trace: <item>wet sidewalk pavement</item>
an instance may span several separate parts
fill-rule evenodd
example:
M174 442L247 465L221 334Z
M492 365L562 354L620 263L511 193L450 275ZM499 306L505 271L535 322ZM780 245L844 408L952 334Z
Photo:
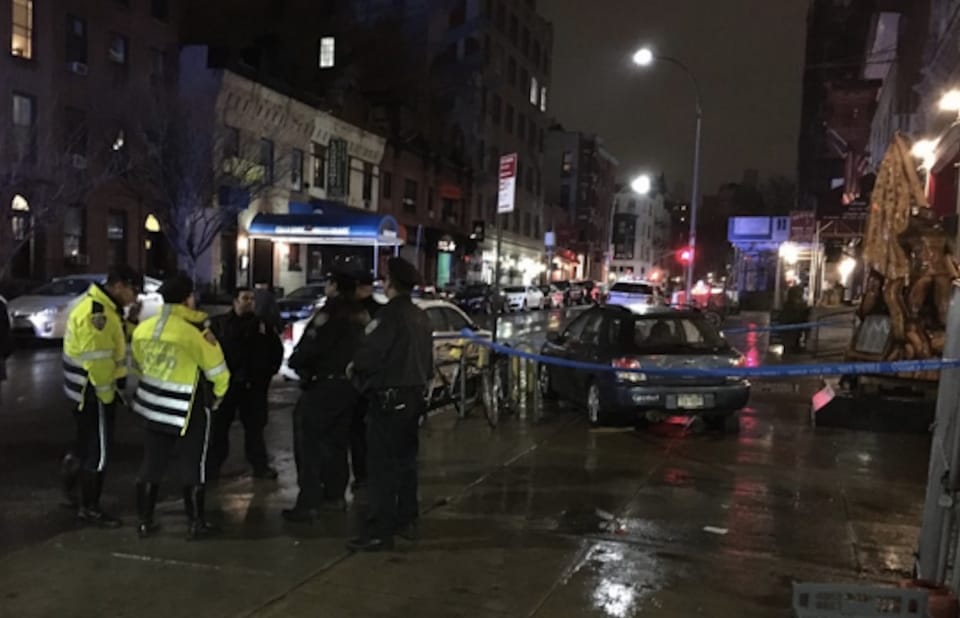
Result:
M180 502L165 502L158 510L164 529L156 538L139 541L131 524L132 486L125 498L127 526L117 531L71 530L0 556L0 616L192 616L349 617L386 616L451 617L686 616L749 617L790 616L790 586L793 581L893 582L909 572L919 521L929 442L925 437L810 429L806 422L807 397L814 384L801 382L797 393L758 393L743 416L741 435L689 434L677 425L642 431L589 430L580 412L562 409L537 426L510 419L492 431L480 417L458 422L450 413L430 418L421 440L422 539L415 545L399 541L398 552L352 556L343 546L362 510L356 502L346 515L328 515L313 525L286 525L278 514L296 495L290 451L274 448L281 475L279 483L253 481L245 475L226 480L209 499L226 532L220 539L187 544ZM273 445L289 443L289 413L297 390L285 385L273 395L278 411L268 430ZM239 430L233 436L234 452L241 443Z

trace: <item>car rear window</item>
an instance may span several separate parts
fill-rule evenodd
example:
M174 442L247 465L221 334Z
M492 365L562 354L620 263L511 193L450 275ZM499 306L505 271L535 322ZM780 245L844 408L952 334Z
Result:
M325 292L325 285L312 285L299 288L289 294L284 298L297 300L306 299L314 299L319 296L323 296Z
M661 316L642 316L621 322L618 345L626 352L639 354L704 353L725 351L729 349L729 345L712 325L704 319L695 317L674 317L659 315Z
M507 293L521 293L526 291L525 288L521 287L507 287L503 289Z
M651 285L639 283L618 282L609 290L613 293L617 293L654 295L654 289Z

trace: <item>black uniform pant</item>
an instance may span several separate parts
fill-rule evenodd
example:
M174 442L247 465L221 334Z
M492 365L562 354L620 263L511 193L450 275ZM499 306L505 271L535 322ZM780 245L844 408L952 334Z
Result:
M229 434L231 426L238 415L244 429L244 441L246 459L257 472L267 468L268 458L264 436L264 429L267 423L268 409L268 385L256 386L232 383L219 408L212 412L208 464L208 471L211 476L217 476L229 453Z
M370 405L365 398L360 398L353 414L350 427L350 459L354 480L361 483L367 480L367 430L365 418Z
M294 446L299 488L298 505L307 508L317 508L323 501L343 499L349 478L349 469L347 459L350 425L358 399L358 392L347 380L325 379L315 384L301 394L294 410Z
M81 469L90 472L104 472L107 466L113 442L115 407L115 403L104 404L96 397L95 388L89 383L84 390L84 399L83 406L77 405L72 412L76 426L76 438L73 450L73 454L80 460Z
M368 429L368 457L370 497L368 521L371 527L369 535L379 538L391 538L398 527L411 523L418 518L418 476L417 467L419 418L425 411L423 388L406 388L372 393L369 397L370 406L366 421Z
M204 408L192 410L186 432L182 436L171 430L161 430L148 424L144 440L144 455L139 475L140 482L160 483L170 462L176 454L180 476L183 486L203 485L206 481L206 458L208 454L208 446L210 422L210 412Z

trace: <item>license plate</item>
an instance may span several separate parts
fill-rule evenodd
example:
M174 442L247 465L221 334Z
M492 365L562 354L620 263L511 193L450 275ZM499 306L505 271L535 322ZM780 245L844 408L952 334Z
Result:
M677 396L677 407L681 409L699 409L704 407L704 399L703 395L697 394L682 394Z

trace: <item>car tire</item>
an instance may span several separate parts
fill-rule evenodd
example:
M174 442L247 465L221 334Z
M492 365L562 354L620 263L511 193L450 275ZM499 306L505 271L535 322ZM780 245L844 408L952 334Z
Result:
M538 367L538 388L540 389L541 395L544 401L557 399L557 395L552 386L552 380L550 374L548 365L544 364L540 364Z
M601 407L600 388L596 381L592 380L588 385L586 397L586 408L588 421L591 427L597 427L601 425L603 420Z

